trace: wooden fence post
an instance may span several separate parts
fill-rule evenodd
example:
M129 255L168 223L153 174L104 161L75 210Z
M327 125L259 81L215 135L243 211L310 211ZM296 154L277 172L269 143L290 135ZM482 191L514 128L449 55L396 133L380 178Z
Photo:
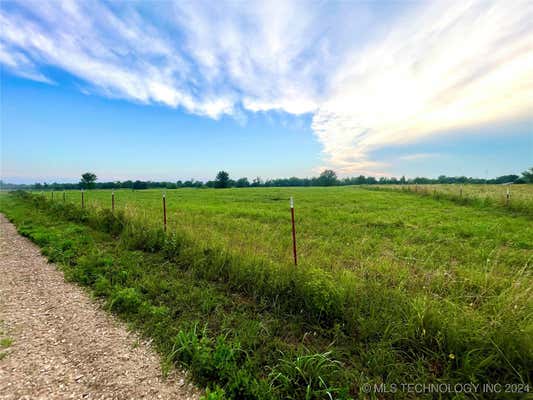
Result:
M112 205L111 203L112 212L114 212L115 206L115 195L113 190L112 192Z
M84 198L84 191L82 188L81 193L81 205L83 209L85 207Z

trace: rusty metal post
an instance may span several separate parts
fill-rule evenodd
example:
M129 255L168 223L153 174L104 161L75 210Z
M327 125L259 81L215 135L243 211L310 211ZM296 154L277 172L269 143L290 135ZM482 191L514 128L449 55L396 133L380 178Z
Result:
M167 227L167 222L166 205L166 196L164 192L163 195L162 199L163 203L163 216L164 230L166 233Z
M510 202L510 191L509 187L507 187L506 194L506 206L509 206Z
M293 198L291 195L290 200L291 217L292 225L292 232L293 252L294 263L296 267L297 265L297 254L296 237L295 226L294 207L294 203Z

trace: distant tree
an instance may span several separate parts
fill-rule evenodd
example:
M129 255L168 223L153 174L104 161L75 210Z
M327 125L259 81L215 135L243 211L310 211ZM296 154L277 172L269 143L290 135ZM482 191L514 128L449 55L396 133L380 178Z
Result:
M524 182L529 183L533 183L533 167L532 167L527 170L522 172L522 176L521 178Z
M257 177L253 179L251 186L254 187L258 187L262 185L263 183L262 179L259 177Z
M498 184L515 182L515 181L519 179L519 176L517 175L512 174L510 175L506 175L498 177L495 180L494 178L494 183Z
M320 175L318 180L320 185L325 186L331 186L335 185L339 182L338 181L336 173L332 170L328 169L325 169Z
M438 178L438 183L444 184L445 183L449 183L449 179L448 177L444 175L440 175Z
M248 178L244 177L243 178L239 178L236 182L236 187L249 187L250 185L250 181L249 183Z
M123 181L120 185L121 188L125 188L132 189L133 187L133 182L130 180L126 180L128 181Z
M361 175L355 178L354 179L354 184L365 184L366 182L366 177L363 175Z
M148 184L149 183L145 182L139 180L135 180L137 181L133 182L132 189L139 190L147 189L148 188Z
M215 188L225 188L229 187L229 181L230 183L229 174L225 171L219 171L216 177L215 182Z
M80 184L83 189L90 189L94 188L97 177L94 173L89 172L85 172L87 173L82 174Z

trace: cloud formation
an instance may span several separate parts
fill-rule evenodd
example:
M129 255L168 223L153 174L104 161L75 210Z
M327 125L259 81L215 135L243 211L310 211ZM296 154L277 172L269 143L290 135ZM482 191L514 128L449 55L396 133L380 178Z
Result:
M393 17L370 3L245 2L209 3L198 2L156 3L76 1L52 2L25 1L2 4L0 11L0 62L4 68L29 79L50 83L55 80L45 72L51 67L65 71L83 82L85 90L106 96L184 108L189 112L214 118L227 114L242 120L243 112L279 110L292 114L313 113L312 128L323 147L325 165L344 173L374 173L387 166L372 159L372 152L379 148L421 140L448 130L531 115L533 84L533 26L532 2L515 3L476 1L446 2L414 5Z
M532 2L510 4L503 2L482 2L466 1L427 6L406 17L391 27L389 35L348 59L335 75L334 90L320 107L313 120L313 128L324 146L324 151L333 165L339 166L342 172L349 173L367 164L370 151L386 146L409 143L444 131L530 115L533 108L533 24Z

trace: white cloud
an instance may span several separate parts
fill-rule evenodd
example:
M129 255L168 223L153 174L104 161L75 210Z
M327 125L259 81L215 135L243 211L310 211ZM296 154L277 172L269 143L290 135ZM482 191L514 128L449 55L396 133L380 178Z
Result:
M213 3L195 2L155 3L150 7L135 2L103 3L92 1L40 2L25 1L20 3L3 3L0 12L0 61L5 68L30 79L50 82L42 67L54 67L68 72L85 82L84 90L145 103L159 103L172 107L182 107L190 112L215 118L225 114L232 115L242 123L247 119L243 109L252 112L278 110L293 114L313 113L312 127L323 148L325 166L332 167L343 173L377 173L387 168L388 163L372 160L372 152L382 147L419 141L448 130L531 115L533 84L533 14L531 2L448 1L425 4L406 3L409 10L392 19L371 3L241 2Z
M415 154L410 154L399 157L399 159L409 161L425 159L438 157L441 155L437 153L413 153Z
M321 105L313 120L313 127L331 164L346 173L357 171L372 151L381 147L417 141L448 130L528 115L533 108L533 24L533 3L479 2L467 1L454 3L446 2L421 9L390 27L390 34L381 41L370 43L367 49L348 58L344 66L336 73L333 93Z

